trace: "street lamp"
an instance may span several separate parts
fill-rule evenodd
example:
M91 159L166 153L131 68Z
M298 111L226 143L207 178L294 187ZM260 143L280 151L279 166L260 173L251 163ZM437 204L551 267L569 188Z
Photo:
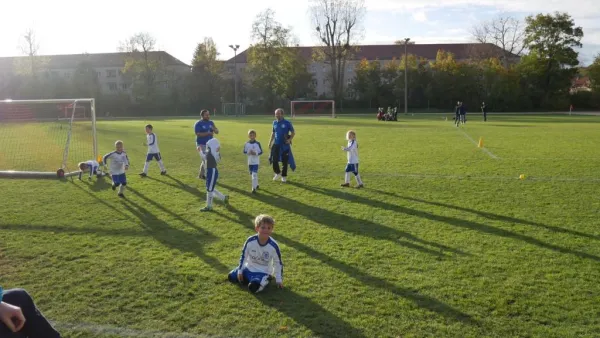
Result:
M229 45L230 48L234 50L234 90L235 110L235 114L237 117L238 113L238 103L237 82L237 50L238 50L240 46L238 45Z
M405 87L404 108L405 114L407 114L407 107L408 97L407 92L408 94L407 81L407 65L408 61L407 56L407 47L408 43L410 40L410 38L406 38L404 39L405 45L405 60L404 73L405 77L404 82Z

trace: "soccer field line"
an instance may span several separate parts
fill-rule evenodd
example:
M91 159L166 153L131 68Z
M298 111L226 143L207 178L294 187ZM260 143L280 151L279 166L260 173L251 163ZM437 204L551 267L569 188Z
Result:
M469 139L474 145L478 147L478 143L461 128L459 128L459 129L465 137ZM496 159L500 159L499 157L494 154L486 148L484 147L479 148L481 149L488 154L491 158Z
M116 335L122 337L141 337L179 338L207 338L211 336L186 333L138 330L108 325L81 323L76 324L74 323L65 323L53 322L53 325L60 330L68 330L78 332L83 332L104 335Z

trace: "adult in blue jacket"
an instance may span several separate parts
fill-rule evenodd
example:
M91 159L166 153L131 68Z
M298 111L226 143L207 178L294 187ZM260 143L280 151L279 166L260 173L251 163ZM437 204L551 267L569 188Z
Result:
M56 331L36 306L30 295L24 289L13 289L4 291L0 286L0 337L5 338L60 338L60 334Z
M272 132L269 144L271 151L270 161L272 164L275 175L273 180L277 180L281 178L282 182L286 182L287 178L288 164L292 170L295 170L295 162L291 150L291 144L295 135L295 131L292 123L284 118L284 110L280 108L275 110L275 119L272 126ZM282 163L282 168L280 169L279 161Z

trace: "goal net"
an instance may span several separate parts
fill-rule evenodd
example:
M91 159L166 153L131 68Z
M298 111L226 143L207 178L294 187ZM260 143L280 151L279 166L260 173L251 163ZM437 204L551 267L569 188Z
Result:
M95 107L94 99L61 99L59 100L8 100L0 101L0 177L39 178L53 178L74 175L78 173L78 163L89 160L97 160L98 154L97 149Z
M223 103L222 106L222 111L224 115L235 116L241 115L245 115L246 111L245 110L245 105L242 103Z
M290 109L292 117L305 116L329 116L335 118L335 100L318 100L316 101L291 101L291 109Z

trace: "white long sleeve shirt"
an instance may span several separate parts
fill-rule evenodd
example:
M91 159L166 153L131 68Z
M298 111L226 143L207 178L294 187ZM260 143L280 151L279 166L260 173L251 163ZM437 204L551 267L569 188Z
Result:
M252 272L260 272L275 276L276 282L280 284L283 280L283 264L279 247L276 241L271 238L270 237L264 246L259 244L258 235L253 235L247 239L244 245L238 268L238 271L242 271L245 268Z
M158 145L157 138L155 134L153 133L149 133L151 134L147 134L147 138L148 152L150 154L155 154L160 152Z
M247 155L248 159L248 165L259 165L260 161L259 156L263 153L261 145L258 141L253 142L249 141L244 145L244 149L243 153ZM251 151L254 151L255 154L253 155L250 154Z
M349 164L358 164L359 162L358 149L358 144L356 140L349 140L348 143L347 147L343 150L347 152L347 160Z
M125 151L120 152L114 151L103 156L103 163L108 164L108 160L110 160L109 166L110 174L113 175L125 174L125 166L129 166L129 160L127 155Z

